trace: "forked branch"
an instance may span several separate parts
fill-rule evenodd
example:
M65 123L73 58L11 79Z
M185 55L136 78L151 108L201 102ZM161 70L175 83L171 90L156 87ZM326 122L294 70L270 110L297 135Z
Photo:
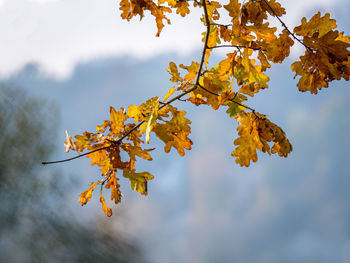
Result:
M165 103L162 103L159 109L161 109L172 103L176 101L181 101L183 97L189 93L194 91L199 87L211 93L211 92L207 90L199 84L200 78L202 75L202 71L206 55L207 49L211 49L214 47L208 47L208 43L211 26L212 24L210 23L206 1L207 0L201 0L201 4L203 8L206 27L206 33L202 51L201 59L198 70L196 76L195 83L193 87L183 92ZM95 152L112 148L118 145L128 136L134 131L138 129L141 125L145 123L145 120L142 120L135 126L128 131L116 141L109 141L112 143L108 146L102 147L74 157L65 159L63 160L47 162L42 162L43 165L59 163L70 161L87 155ZM233 102L252 111L255 114L255 110L251 108L233 100ZM214 95L219 96L218 94L213 93Z

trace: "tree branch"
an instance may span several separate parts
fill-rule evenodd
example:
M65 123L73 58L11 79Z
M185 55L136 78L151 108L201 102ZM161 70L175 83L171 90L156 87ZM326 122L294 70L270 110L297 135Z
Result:
M218 45L220 46L211 47L207 47L208 49L223 48L239 48L237 49L242 48L246 48L258 51L266 51L265 49L257 48L243 46L235 45Z
M208 13L207 11L206 0L202 0L202 3L204 11L204 15L207 29L206 32L203 48L202 53L201 61L199 65L199 67L196 78L195 87L196 89L199 82L199 81L205 58L205 54L208 47L208 45L207 47L210 31L210 23Z
M199 80L201 76L201 73L203 66L205 58L205 54L208 47L207 46L210 30L210 23L207 10L206 1L207 0L203 0L201 1L204 11L205 20L207 29L202 53L201 60L197 74L196 79L195 85L191 88L186 91L183 92L166 103L162 103L162 105L158 108L161 109L165 107L173 102L177 100L181 100L182 97L193 91L198 88L199 84ZM91 153L103 150L108 149L115 146L120 144L124 139L134 131L140 127L144 122L145 124L145 120L143 120L127 132L121 137L117 140L115 141L111 141L112 144L98 149L93 150L83 154L70 158L62 160L56 161L46 162L42 162L43 165L59 163L70 161L87 155Z
M230 101L238 105L250 110L255 114L255 109L254 109L250 107L245 105L238 102L233 99L230 100ZM220 95L209 90L203 87L202 85L198 84L198 88L199 87L209 93L216 96L220 96ZM239 92L235 93L235 98L236 96L238 93Z
M286 25L280 18L266 0L262 0L269 8L274 15L279 21L281 24L293 38L301 44L306 48L312 52L313 52L313 49L308 46L305 44L292 33Z
M42 162L42 165L52 164L65 162L73 160L87 155L91 153L92 153L102 150L107 149L113 146L114 145L111 145L107 146L93 150L89 152L82 154L79 155L74 157L62 160L56 161L46 162Z
M231 24L225 24L215 23L211 23L211 25L222 26L227 27L234 26Z

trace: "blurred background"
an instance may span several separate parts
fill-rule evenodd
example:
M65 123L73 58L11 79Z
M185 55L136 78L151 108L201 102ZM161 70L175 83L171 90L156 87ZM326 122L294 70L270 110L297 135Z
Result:
M294 148L289 158L259 155L259 161L248 168L238 167L231 156L237 125L221 110L214 112L208 107L196 107L180 102L175 105L185 109L192 122L193 149L181 158L174 150L165 155L162 143L152 137L150 144L156 147L152 162L137 161L137 169L151 172L156 178L149 183L149 196L143 197L130 190L129 182L121 178L121 188L125 199L116 207L111 204L114 216L107 218L101 209L97 194L84 208L78 202L78 194L87 189L90 182L100 179L98 168L90 166L89 158L82 158L71 162L43 167L41 161L64 159L73 156L64 152L65 129L72 135L92 130L108 118L109 106L117 108L140 103L153 96L163 96L171 86L166 68L170 60L187 65L200 58L202 25L198 21L200 11L185 19L172 18L173 24L164 28L160 38L155 38L156 28L153 19L136 20L130 23L120 20L119 2L114 0L0 0L0 199L0 253L2 262L260 262L350 262L350 164L348 160L350 155L350 97L349 82L343 81L335 82L315 96L298 92L290 65L302 51L301 47L294 48L291 58L269 70L270 88L251 98L249 104L284 129ZM298 24L303 16L309 17L317 11L328 12L336 19L340 30L350 35L349 1L312 0L280 1L289 14L283 19L290 28ZM220 59L223 53L217 51L213 59Z

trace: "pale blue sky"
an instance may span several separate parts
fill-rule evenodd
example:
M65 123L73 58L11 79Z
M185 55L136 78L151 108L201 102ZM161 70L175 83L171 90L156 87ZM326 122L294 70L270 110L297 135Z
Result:
M145 59L169 52L175 52L179 54L188 54L200 48L201 32L205 30L199 21L200 10L193 12L190 17L183 19L176 16L172 18L172 25L165 28L159 38L155 38L156 28L153 18L146 16L141 23L135 18L130 24L120 18L119 1L112 0L0 0L0 76L6 76L19 70L28 62L34 62L40 64L40 70L59 78L66 78L71 74L74 67L78 62L91 60L103 56L130 55L141 59ZM347 3L347 0L299 0L289 1L285 0L280 2L286 7L288 15L283 20L292 27L298 23L303 15L307 14L312 10L326 10L331 11L337 6ZM228 1L219 1L224 4Z

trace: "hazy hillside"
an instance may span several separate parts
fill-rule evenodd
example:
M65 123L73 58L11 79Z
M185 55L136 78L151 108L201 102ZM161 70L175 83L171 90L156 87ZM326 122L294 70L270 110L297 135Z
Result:
M316 96L298 93L287 63L280 68L272 70L270 90L264 91L253 100L252 106L268 116L285 130L295 149L288 159L261 156L258 163L249 168L241 168L234 164L234 159L230 156L236 131L234 122L225 116L224 112L213 112L205 107L196 108L184 103L178 106L186 108L193 122L192 129L193 148L183 159L175 153L165 154L160 143L154 138L150 143L157 146L153 162L141 162L138 169L150 171L157 177L149 185L150 195L146 198L131 192L127 181L122 180L125 197L120 207L113 208L116 215L120 211L126 214L125 218L110 218L116 227L139 239L149 254L150 262L338 262L346 262L350 257L350 211L349 204L350 165L347 159L350 154L350 140L347 133L350 128L350 92L347 81L336 83ZM35 65L30 65L17 75L5 82L25 88L29 92L56 102L61 109L59 138L55 158L65 158L63 145L65 128L74 134L93 128L107 117L109 105L118 107L141 102L148 97L158 95L163 96L170 84L165 68L170 56L164 56L148 61L140 62L126 57L101 59L78 65L72 77L62 82L40 74ZM77 189L72 198L85 189L89 182L98 178L97 169L91 167L86 159L62 165L64 173L80 177L81 187ZM82 209L76 199L74 205L66 204L78 214L90 215L101 214L100 208L92 204ZM189 64L190 58L175 58L179 62Z

